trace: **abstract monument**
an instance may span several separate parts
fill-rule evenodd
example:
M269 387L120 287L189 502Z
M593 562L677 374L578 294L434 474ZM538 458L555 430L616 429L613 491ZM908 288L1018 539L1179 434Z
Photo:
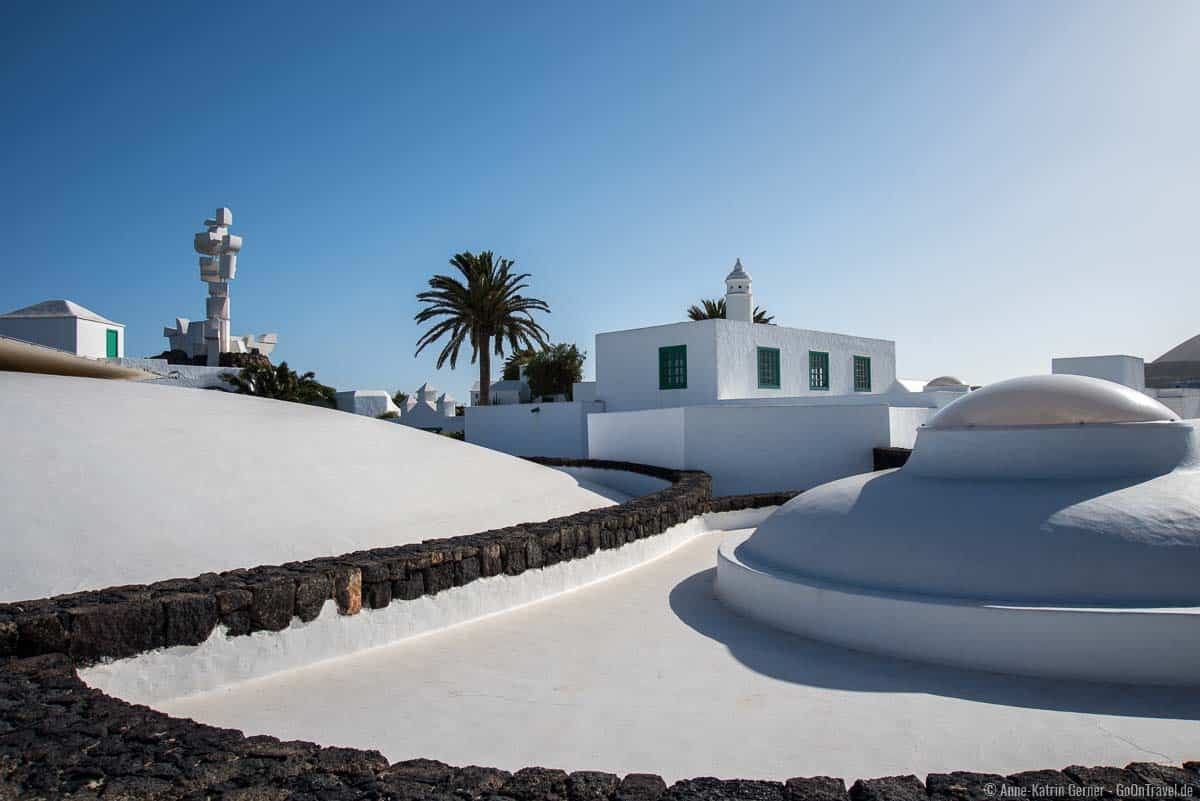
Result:
M208 230L194 235L194 247L199 256L200 279L209 285L209 293L206 303L207 320L193 323L184 318L176 318L175 328L164 328L164 334L170 342L170 349L184 351L190 359L203 356L209 366L219 366L221 353L257 353L269 355L277 343L277 333L231 336L229 282L236 278L237 256L242 246L242 237L228 233L232 222L232 211L227 208L217 208L214 218L203 221Z

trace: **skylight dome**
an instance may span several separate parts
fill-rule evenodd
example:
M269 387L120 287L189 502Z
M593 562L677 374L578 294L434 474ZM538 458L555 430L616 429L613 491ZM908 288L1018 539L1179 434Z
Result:
M1166 421L1177 420L1178 416L1161 403L1133 389L1108 381L1090 377L1058 374L1015 378L991 384L954 401L938 412L925 427L932 429L979 427L1013 427Z

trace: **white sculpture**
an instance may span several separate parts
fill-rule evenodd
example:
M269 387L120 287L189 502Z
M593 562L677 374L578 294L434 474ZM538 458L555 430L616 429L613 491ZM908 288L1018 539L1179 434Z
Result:
M232 211L227 208L218 208L213 218L203 221L208 230L194 235L194 247L199 256L200 279L209 285L209 295L206 302L206 321L194 323L185 318L176 318L175 328L164 328L164 335L168 338L172 350L182 350L190 357L205 356L209 365L218 367L221 352L247 353L256 351L269 356L277 343L277 333L231 336L229 282L236 277L237 255L242 247L242 237L230 234L228 230L232 222Z

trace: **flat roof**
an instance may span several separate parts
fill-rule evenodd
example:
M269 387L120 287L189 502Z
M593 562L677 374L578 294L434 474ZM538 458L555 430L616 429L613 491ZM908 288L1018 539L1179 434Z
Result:
M686 325L725 324L742 324L746 321L732 321L720 318L711 318L703 320L684 320L675 322L614 331L598 332L596 337L637 332ZM850 334L792 327L773 324L754 323L769 329L788 331L806 334L813 334L886 343L894 345L894 340Z

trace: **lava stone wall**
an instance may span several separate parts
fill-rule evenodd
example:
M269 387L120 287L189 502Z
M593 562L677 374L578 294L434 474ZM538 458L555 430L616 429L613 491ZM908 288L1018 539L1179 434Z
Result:
M392 763L376 751L330 747L264 736L244 737L240 732L194 723L121 701L83 684L67 655L57 654L0 663L0 801L56 799L135 799L205 801L365 801L372 798L412 801L790 801L991 801L998 798L1131 799L1195 798L1200 795L1200 763L1188 762L1181 767L1134 763L1125 768L1076 766L1004 776L963 772L928 775L923 782L913 775L855 781L848 789L842 779L825 777L793 778L784 782L695 778L668 785L659 776L648 774L617 775L587 770L573 773L531 766L513 773L488 767L453 767L424 758ZM405 721L399 709L397 725L420 725L418 721Z
M549 466L577 466L630 471L668 480L672 486L622 504L557 518L468 535L271 566L262 566L139 585L123 586L0 605L0 658L63 654L80 666L169 646L200 644L221 624L231 636L286 629L294 620L309 621L317 617L327 600L334 600L341 615L356 615L364 607L376 609L500 574L512 576L656 535L712 508L709 476L699 471L680 471L622 462L538 459ZM766 504L781 496L743 496L716 504L722 510Z

